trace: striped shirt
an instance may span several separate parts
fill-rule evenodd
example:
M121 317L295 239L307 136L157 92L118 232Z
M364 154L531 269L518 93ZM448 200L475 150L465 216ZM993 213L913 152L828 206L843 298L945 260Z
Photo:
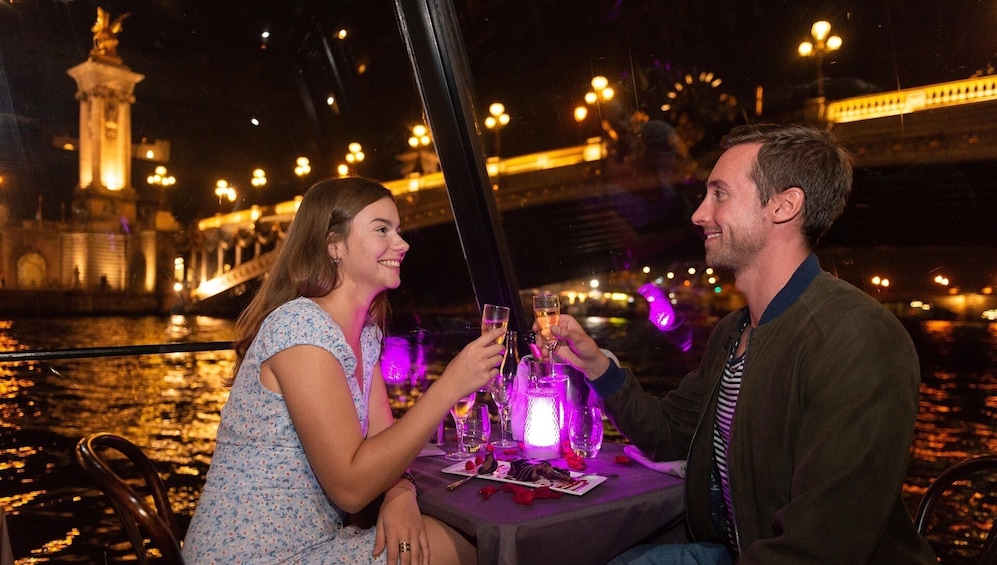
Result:
M739 392L744 364L745 355L734 358L732 354L725 366L721 379L717 410L717 415L713 437L714 453L720 476L723 495L726 509L727 537L733 548L738 549L737 534L734 522L734 512L729 479L728 452L731 427Z

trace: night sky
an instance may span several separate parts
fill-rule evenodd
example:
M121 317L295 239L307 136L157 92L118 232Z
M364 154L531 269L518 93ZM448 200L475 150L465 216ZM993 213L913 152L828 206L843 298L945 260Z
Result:
M0 0L0 174L5 177L2 195L15 219L33 216L38 195L43 197L46 217L55 218L77 182L77 154L53 149L52 136L77 136L78 112L74 81L64 72L87 58L98 4L117 16L128 11L118 50L126 65L147 78L136 87L132 139L169 139L173 150L168 168L179 180L169 197L180 220L215 214L214 180L223 177L241 189L242 205L285 200L304 188L291 171L296 155L310 156L314 180L332 174L351 140L363 143L367 157L361 173L386 181L400 176L396 155L406 150L407 128L421 120L421 106L390 1L338 2L263 0L111 0L105 1ZM766 112L792 108L815 93L816 63L797 56L796 49L815 19L827 19L845 44L824 61L825 89L831 99L965 78L993 69L997 47L997 0L744 1L456 0L480 114L495 100L503 101L513 121L502 132L503 154L520 154L579 143L588 132L570 119L593 74L604 74L618 90L615 103L624 113L641 108L654 118L672 83L687 73L711 72L724 80L719 90L738 99L740 116L753 119L755 87L764 87ZM264 167L270 181L263 192L249 189L250 171ZM133 183L140 190L153 164L135 160ZM320 42L342 26L350 31L347 40ZM328 93L337 95L336 108L323 104ZM259 35L264 29L272 33L265 42ZM482 129L486 146L492 134Z

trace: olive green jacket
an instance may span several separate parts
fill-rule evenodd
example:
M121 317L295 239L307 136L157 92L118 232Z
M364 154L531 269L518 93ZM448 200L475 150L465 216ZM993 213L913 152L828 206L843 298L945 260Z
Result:
M911 339L895 317L865 293L819 269L815 255L809 258L768 308L758 327L751 330L729 447L730 480L741 563L860 564L938 563L925 540L917 534L901 497L919 402L919 362ZM613 366L592 383L605 404L606 412L622 434L655 461L687 459L687 524L690 536L697 541L727 542L716 526L717 509L710 492L714 461L712 443L720 375L748 311L740 310L722 318L708 341L700 367L686 376L677 388L660 399L644 393L631 371Z

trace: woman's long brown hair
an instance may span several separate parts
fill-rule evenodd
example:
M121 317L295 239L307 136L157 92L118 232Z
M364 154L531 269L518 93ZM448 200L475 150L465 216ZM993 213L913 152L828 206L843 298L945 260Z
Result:
M255 338L265 318L279 306L300 297L323 297L341 284L337 266L328 255L328 244L345 240L350 232L353 218L368 205L384 198L392 198L391 192L381 184L365 178L349 177L322 181L309 188L301 202L272 267L250 303L239 316L236 324L234 346L237 356L236 364L225 385L231 385L250 345ZM382 292L372 301L368 314L369 320L383 329L388 310L386 294Z

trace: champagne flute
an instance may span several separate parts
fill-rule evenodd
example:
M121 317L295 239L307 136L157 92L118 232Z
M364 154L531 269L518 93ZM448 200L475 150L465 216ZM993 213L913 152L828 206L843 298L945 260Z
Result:
M475 404L476 392L472 393L458 400L456 404L451 408L451 414L454 420L458 444L456 451L451 452L446 454L446 458L452 460L463 460L468 459L473 456L468 450L465 443L465 434L464 425L472 407Z
M560 310L559 295L550 291L543 291L542 293L533 296L534 310L536 321L547 348L550 367L549 375L554 375L554 361L553 354L558 344L557 340L550 331L550 325L558 325Z
M492 330L500 328L507 329L510 316L510 308L491 304L484 304L482 309L481 328L482 335ZM504 342L505 333L497 340L500 345Z
M506 342L507 348L500 372L489 384L489 390L498 412L500 427L499 439L493 445L502 448L518 447L518 443L511 439L507 439L507 434L510 417L510 404L514 391L519 361L516 331L509 331L506 335Z

